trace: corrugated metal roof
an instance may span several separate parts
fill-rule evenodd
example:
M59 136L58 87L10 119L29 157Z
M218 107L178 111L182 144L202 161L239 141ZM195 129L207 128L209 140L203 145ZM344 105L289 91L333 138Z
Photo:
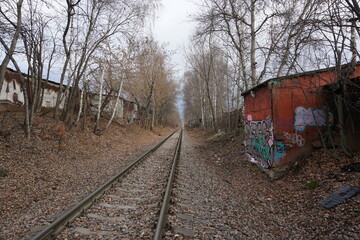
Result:
M327 72L332 72L334 71L336 67L335 66L333 67L325 68L323 69L313 70L301 73L294 74L280 77L272 78L265 81L252 88L241 93L242 96L249 94L250 92L255 90L263 86L272 81L281 81L285 79L297 78L298 77L313 75L320 73ZM351 65L349 64L345 64L341 66L342 68ZM360 66L360 62L357 62L356 66Z

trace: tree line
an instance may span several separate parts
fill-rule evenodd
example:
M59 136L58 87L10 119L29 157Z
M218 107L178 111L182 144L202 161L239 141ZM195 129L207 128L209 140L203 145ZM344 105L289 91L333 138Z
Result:
M184 88L186 107L185 112L187 120L201 126L205 129L231 129L238 128L241 116L242 104L241 93L252 88L267 79L279 77L311 70L336 66L338 84L345 87L349 82L348 76L354 69L359 54L357 44L360 32L358 25L360 20L360 9L357 0L348 0L344 1L336 0L301 0L297 1L287 0L204 0L199 3L200 11L191 17L198 26L186 54L188 65L188 71L184 74L185 84ZM346 87L341 93L335 96L339 113L342 117L344 109L349 108ZM344 76L344 63L348 67L347 76Z
M11 64L20 75L22 88L25 98L25 114L24 127L27 137L30 139L33 119L36 113L40 112L42 99L44 92L41 81L48 81L52 71L60 72L59 82L60 86L53 117L57 121L63 121L69 130L82 119L84 127L89 106L89 93L99 94L98 114L94 117L95 121L94 133L101 134L113 120L118 102L121 96L130 98L138 104L143 114L142 121L143 127L152 128L158 124L164 124L175 118L174 105L177 87L174 81L174 74L169 60L172 53L165 50L165 46L161 45L145 32L147 21L151 21L160 5L160 0L143 1L139 0L72 0L58 1L36 0L2 0L0 7L0 45L2 61L0 68L0 89L3 85L6 68ZM103 111L111 101L116 101L113 112L107 125L100 127L99 122ZM25 64L27 71L25 77L21 70ZM61 101L65 103L64 107L60 108Z

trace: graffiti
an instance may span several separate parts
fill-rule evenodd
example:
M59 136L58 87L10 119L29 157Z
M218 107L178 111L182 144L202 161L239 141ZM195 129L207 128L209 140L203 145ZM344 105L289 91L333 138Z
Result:
M261 121L245 121L245 127L246 141L245 139L246 152L249 156L252 162L259 164L263 167L267 168L267 167L271 166L272 161L273 147L273 128L272 119L273 118L269 117L265 120Z
M275 141L274 144L274 161L278 161L286 155L286 145L283 143L279 141Z
M299 131L303 131L304 130L306 126L326 126L327 124L331 126L333 122L333 117L332 113L328 111L326 107L323 109L319 109L313 110L311 107L307 109L301 106L300 106L295 109L295 121L294 125L295 129Z
M288 143L297 145L299 147L303 147L305 144L305 139L300 135L296 133L292 134L285 132L284 133L284 137L286 138L286 142Z
M256 136L253 141L253 146L262 157L268 161L270 161L271 157L271 146L268 145L268 141L267 143L266 140L263 134L260 134Z

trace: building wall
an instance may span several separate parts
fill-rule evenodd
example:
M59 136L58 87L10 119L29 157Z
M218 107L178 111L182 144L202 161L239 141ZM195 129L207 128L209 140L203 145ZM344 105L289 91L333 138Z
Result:
M24 96L20 86L20 78L17 72L10 69L7 69L5 73L5 80L2 88L0 92L0 111L13 111L21 109L24 102ZM141 112L138 108L138 106L136 103L120 98L117 108L115 117L125 119L126 122L131 123L140 118ZM42 104L42 107L50 108L54 108L56 104L57 97L59 93L59 84L51 81L42 81L42 87L44 88L44 92ZM97 94L93 94L90 98L91 105L90 110L93 114L97 114L97 109L99 96ZM104 111L111 115L116 102L116 99L112 99L104 110ZM64 108L65 99L64 97L60 104L60 108Z
M320 133L329 129L332 125L336 124L333 111L324 100L322 86L334 83L336 78L334 72L328 71L322 71L285 78L274 79L260 85L244 95L245 138L246 152L249 157L250 161L254 162L265 168L281 166L294 160L298 159L311 151L314 144L321 144L320 139ZM350 76L351 79L360 76L360 64L356 68L355 73Z
M120 98L115 117L119 118L123 118L127 123L131 123L138 119L139 117L139 111L138 106L136 103ZM91 96L91 111L93 114L97 114L98 108L98 103L99 95L96 94ZM116 99L112 99L104 110L107 113L112 114L113 108L116 102Z
M272 111L271 94L271 90L267 84L253 92L253 94L248 94L244 96L244 115L245 135L246 135L244 144L246 153L251 161L265 168L271 167L273 160L273 132Z
M9 104L24 105L24 95L21 89L20 78L17 72L12 71L8 69L5 74L5 80L2 87L0 94L0 103L5 104L11 103ZM55 84L49 82L44 88L44 95L42 103L42 107L52 108L56 106L56 102L57 96L59 92L59 85ZM64 104L64 99L60 104L60 108L63 108Z
M123 118L124 116L123 112L124 99L119 98L119 100L116 111L115 116L115 117L119 118ZM116 103L116 99L112 99L114 100L111 100L105 110L106 111L112 114L113 108L114 108Z
M93 114L97 114L98 110L99 96L98 94L91 96L91 107L90 109ZM120 98L119 101L115 115L115 117L119 118L123 118L124 116L124 99ZM109 114L112 114L113 109L116 103L116 97L115 99L111 99L110 101L105 108L104 111L105 112ZM105 97L105 96L103 96L102 99L103 102Z
M358 78L352 79L352 83L348 84L347 89L348 89L349 97L348 102L352 107L353 108L349 108L345 111L346 116L352 116L347 118L346 123L346 134L348 143L350 148L355 151L360 151L360 111L359 112L360 106L360 88L358 87L354 87L354 85L356 86L360 86L360 77L356 77Z
M272 82L272 87L274 130L274 140L276 144L274 159L274 166L284 164L296 159L310 152L312 148L313 143L319 141L320 133L325 131L328 126L332 126L334 119L333 114L328 106L324 101L322 95L321 86L332 82L334 78L333 74L325 72L317 75L304 76L276 81Z
M50 108L54 108L56 105L57 96L59 92L51 88L45 88L44 93L42 104L42 107ZM60 108L61 110L64 106L64 99L60 104Z
M129 123L131 123L138 119L139 119L140 113L139 108L138 110L138 105L135 103L130 101L126 101L125 103L124 101L124 119Z
M21 90L20 82L19 77L16 73L10 71L6 71L5 74L5 80L2 87L0 94L0 101L4 103L9 102L21 105L24 103L24 96L22 91Z

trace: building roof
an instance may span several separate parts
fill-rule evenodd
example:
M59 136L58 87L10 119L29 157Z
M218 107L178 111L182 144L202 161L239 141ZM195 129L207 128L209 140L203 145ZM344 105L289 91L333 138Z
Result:
M285 79L298 78L298 77L307 76L313 75L325 72L334 72L336 67L328 67L330 68L326 68L314 70L309 71L295 74L279 77L269 79L261 83L256 86L241 93L242 96L244 96L248 94L252 91L257 90L257 89L262 87L272 81L281 81ZM341 66L342 68L351 65L349 64L345 64ZM356 66L360 66L360 62L357 62Z
M50 80L47 80L42 78L43 81L46 81L51 84L58 85L60 86L60 83ZM11 68L7 67L7 70L13 72L13 73L17 73L19 72ZM29 77L29 75L25 73L22 72L23 76L25 77ZM64 87L66 87L66 84L63 84Z

